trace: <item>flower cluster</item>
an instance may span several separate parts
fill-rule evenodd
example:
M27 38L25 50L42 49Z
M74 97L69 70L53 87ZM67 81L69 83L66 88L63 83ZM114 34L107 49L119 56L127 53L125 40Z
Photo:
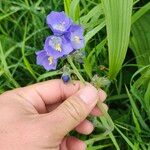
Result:
M68 17L66 15L64 12L56 12L52 11L47 17L47 23L48 27L52 30L53 34L53 35L47 37L45 41L44 48L43 50L36 52L37 58L37 64L42 66L47 70L55 70L56 68L58 59L67 55L73 52L78 49L80 49L84 47L84 43L83 28L79 25L74 24L72 20Z

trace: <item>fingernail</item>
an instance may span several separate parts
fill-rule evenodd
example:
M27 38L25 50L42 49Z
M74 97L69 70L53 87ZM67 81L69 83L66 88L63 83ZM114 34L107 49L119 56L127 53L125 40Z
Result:
M87 86L80 90L79 92L79 96L82 100L83 101L87 104L91 104L97 102L98 91L97 90L94 86L90 85L87 85Z

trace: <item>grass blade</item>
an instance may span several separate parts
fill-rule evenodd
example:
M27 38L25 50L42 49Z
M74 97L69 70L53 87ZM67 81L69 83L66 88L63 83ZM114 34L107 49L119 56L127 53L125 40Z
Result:
M70 11L69 16L75 21L79 19L79 4L80 0L72 0L71 4L70 5Z
M115 128L120 134L123 138L133 150L135 150L135 148L132 142L120 131L118 127L115 126Z
M128 90L126 86L126 89L130 102L134 112L137 117L138 118L141 125L145 130L149 131L150 129L149 128L143 119L134 101L134 100Z
M71 0L64 0L64 9L67 14L68 16L70 12L70 6Z
M134 23L142 16L147 12L150 10L150 2L145 5L135 13L132 17L132 25Z
M99 31L105 26L105 22L104 21L96 27L90 31L85 35L85 43L87 43L97 32L98 34L98 30Z
M150 32L149 28L150 24L150 13L147 13L144 15L132 25L132 28L131 33L132 31L132 36L130 46L132 49L136 57L137 63L139 65L145 65L145 66L149 64L150 64Z
M131 23L131 18L133 1L131 0L102 0L102 1L104 12L106 19L107 36L108 40L109 56L109 75L111 79L114 79L117 75L125 58L125 57L127 50L129 39Z

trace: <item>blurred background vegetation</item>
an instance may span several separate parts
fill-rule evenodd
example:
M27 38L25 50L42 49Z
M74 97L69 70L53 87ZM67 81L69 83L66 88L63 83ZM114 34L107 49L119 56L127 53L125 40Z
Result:
M51 30L47 28L45 19L48 13L53 10L57 11L61 11L65 10L68 15L75 21L83 25L85 29L85 37L86 45L85 49L86 55L83 65L75 62L78 69L86 80L90 82L91 78L96 74L102 77L108 78L111 82L109 87L103 88L106 90L108 97L106 101L109 107L109 113L111 116L115 125L115 130L108 136L103 138L99 137L101 128L98 118L93 119L95 126L95 130L91 135L86 136L73 132L72 134L84 140L88 145L88 150L112 149L131 150L150 150L150 4L149 0L65 0L2 0L0 2L0 94L7 90L23 86L29 85L34 83L56 78L60 78L60 70L66 62L66 60L59 60L58 70L49 72L45 72L45 70L39 66L36 65L35 56L35 52L39 50L43 47L43 43L46 37L51 34ZM76 75L71 78L77 79Z

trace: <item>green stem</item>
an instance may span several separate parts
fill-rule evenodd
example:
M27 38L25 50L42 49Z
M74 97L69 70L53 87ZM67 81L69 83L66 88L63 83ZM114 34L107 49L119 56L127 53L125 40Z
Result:
M106 129L106 131L100 135L102 136L100 137L106 136L112 132L114 128L114 124L111 118L104 108L102 102L98 100L97 106L102 113L103 113L103 117L99 116L101 117L99 117L102 123ZM80 81L84 83L86 83L86 82L76 67L73 62L71 57L69 56L68 55L67 59L72 68L74 72L77 76Z
M78 70L74 64L71 57L69 56L68 55L67 59L72 68L74 72L77 76L80 81L84 83L86 83L84 79L81 74L80 74Z

